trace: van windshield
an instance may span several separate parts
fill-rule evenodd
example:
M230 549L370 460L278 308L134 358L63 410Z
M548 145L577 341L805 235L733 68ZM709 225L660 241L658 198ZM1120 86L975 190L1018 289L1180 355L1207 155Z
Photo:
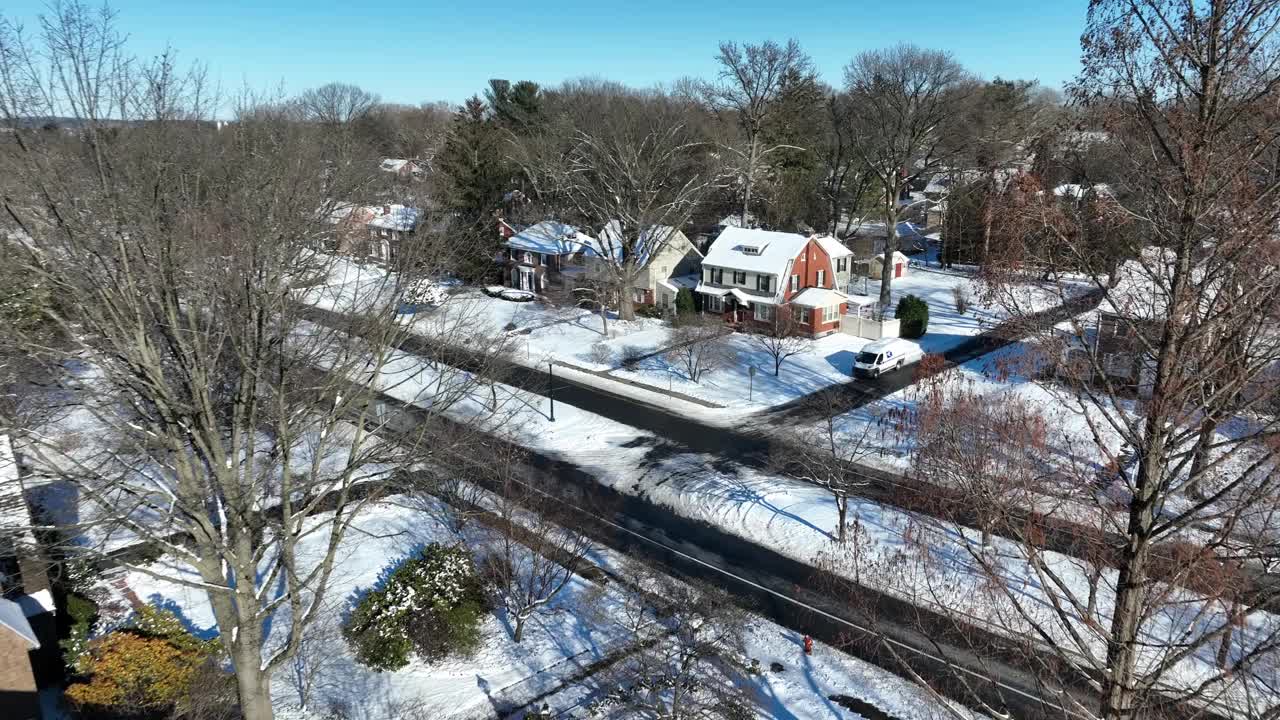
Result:
M866 365L875 365L878 361L878 355L874 353L864 352L860 352L856 357L856 362Z

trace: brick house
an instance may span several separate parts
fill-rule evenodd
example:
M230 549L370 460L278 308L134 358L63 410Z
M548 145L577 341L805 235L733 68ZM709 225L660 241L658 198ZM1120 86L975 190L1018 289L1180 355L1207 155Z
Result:
M817 337L838 331L849 300L843 291L848 287L852 265L852 253L839 242L829 237L727 227L712 244L703 260L701 278L695 289L704 314L722 314L726 322L749 327L753 324L772 322L778 312L790 312L803 333Z
M504 244L494 260L499 264L505 286L537 293L564 287L566 278L584 272L584 255L590 251L599 251L596 239L582 233L575 227L553 220L545 220L518 231L499 217L497 231Z
M386 204L379 206L361 206L349 203L343 203L336 206L329 216L329 223L335 226L334 249L339 253L361 257L388 264L393 263L400 257L403 243L415 234L419 226L422 214L420 209L397 204Z
M54 604L46 568L48 564L31 531L33 523L8 435L0 435L0 710L0 717L24 720L40 717L37 689L57 681L61 663L57 641Z

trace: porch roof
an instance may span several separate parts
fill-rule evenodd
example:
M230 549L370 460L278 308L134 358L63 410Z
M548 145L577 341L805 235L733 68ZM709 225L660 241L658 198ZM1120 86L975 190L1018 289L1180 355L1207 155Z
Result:
M810 308L823 308L837 306L848 301L848 296L833 289L814 287L810 287L803 290L791 299L791 303L800 306Z

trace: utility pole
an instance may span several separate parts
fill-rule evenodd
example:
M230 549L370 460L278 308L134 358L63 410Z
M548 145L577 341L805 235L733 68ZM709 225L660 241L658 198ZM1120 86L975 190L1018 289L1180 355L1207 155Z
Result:
M554 361L548 361L548 396L550 403L550 409L549 418L550 422L555 422L554 388L554 380L553 371Z

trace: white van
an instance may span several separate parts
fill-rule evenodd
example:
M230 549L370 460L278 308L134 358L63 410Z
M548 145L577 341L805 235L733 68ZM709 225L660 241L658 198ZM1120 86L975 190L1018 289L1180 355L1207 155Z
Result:
M857 376L875 377L898 368L918 362L924 355L922 348L915 342L898 338L889 338L875 341L864 346L855 359L853 370Z

